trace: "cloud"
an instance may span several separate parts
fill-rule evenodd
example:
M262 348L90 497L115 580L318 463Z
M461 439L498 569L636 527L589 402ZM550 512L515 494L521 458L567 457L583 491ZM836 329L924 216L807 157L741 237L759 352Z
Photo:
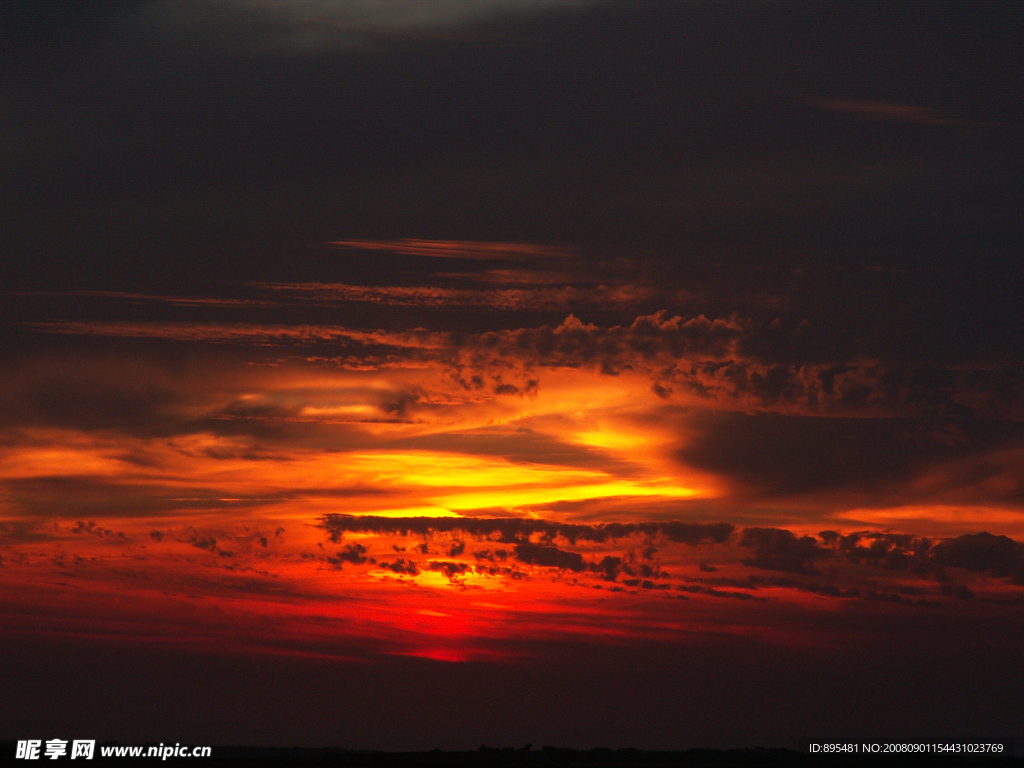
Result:
M93 521L83 522L80 519L70 531L75 534L90 534L103 539L125 542L129 541L129 537L123 532L116 532L98 525Z
M216 554L222 557L234 557L234 552L225 550L219 547L217 538L209 533L205 534L198 531L189 524L183 530L178 533L177 540L181 542L189 544L194 547L203 550Z
M426 566L426 570L440 572L450 579L454 579L459 576L464 574L471 568L467 563L448 561L430 561Z
M589 569L602 575L603 580L608 581L615 581L622 568L622 559L614 556L606 556L598 563L593 563L589 564Z
M430 518L418 517L393 518L330 514L322 516L317 525L326 532L332 541L339 541L345 533L368 533L407 536L413 535L428 536L441 533L460 533L487 539L497 536L497 541L508 543L530 543L531 536L538 535L541 541L550 543L559 537L574 545L578 540L599 543L635 535L651 537L662 536L673 542L694 546L705 543L721 543L727 540L735 529L733 525L726 523L686 523L677 521L626 523L610 523L591 525L562 523L532 518Z
M921 105L884 101L860 100L828 100L820 102L820 105L828 109L848 114L867 120L899 122L931 126L972 127L983 125L974 121L950 117L933 108Z
M960 568L1024 585L1024 544L1005 536L985 532L934 540L916 535L869 531L844 534L829 530L820 532L819 536L798 536L789 530L773 528L746 528L741 533L738 544L742 548L755 550L755 557L742 559L745 566L804 575L820 575L815 569L816 564L836 564L842 562L895 573L912 573L919 577L931 577L946 585L942 594L967 594L950 580L943 568ZM774 579L768 583L803 589L822 594L845 597L864 596L873 599L887 599L884 592L872 587L840 589L830 585L817 585ZM755 576L741 582L727 577L700 578L701 582L755 588L760 581ZM899 587L903 595L917 594L909 584Z
M506 550L502 549L498 549L492 552L491 550L487 549L483 550L479 550L473 553L475 558L478 560L486 560L491 562L495 562L498 560L505 561L508 555Z
M548 8L585 5L584 0L221 0L222 4L247 13L260 13L289 20L294 24L317 29L337 27L378 28L390 29L401 28L445 27L509 13L529 13Z
M697 585L677 585L676 589L683 592L706 595L711 597L732 598L742 600L748 600L765 601L766 598L753 595L748 592L741 592L729 590L719 590L712 587L708 587Z
M71 13L72 20L59 19L62 10L91 4L77 0L39 0L31 5L52 6L59 9L46 14L52 21L48 24L22 22L22 26L47 32L73 30L94 33L99 29L131 38L156 35L173 45L187 48L193 55L300 54L343 51L366 51L396 39L458 39L473 36L466 28L495 21L505 17L535 14L564 7L586 7L596 0L124 0L95 0L100 10L89 13ZM32 13L15 14L15 19L34 17ZM111 23L116 17L122 21L116 26Z
M524 543L515 545L515 557L524 563L548 567L554 567L564 570L581 571L585 569L583 557L577 553L561 550L555 547Z
M815 561L830 556L830 552L819 547L815 538L811 536L796 537L790 530L771 528L748 528L743 530L739 543L740 547L755 550L755 557L742 560L745 565L763 569L808 574L814 573L813 565Z
M7 545L30 544L53 541L59 538L52 529L45 529L39 522L20 520L0 521L0 544Z
M330 325L273 325L178 322L167 323L83 322L40 322L25 324L30 330L53 334L167 340L212 344L241 343L261 345L329 348L334 357L342 356L377 366L391 362L433 361L479 368L510 360L526 365L569 367L594 366L610 374L621 368L650 367L694 354L719 358L732 352L744 328L737 318L720 319L670 317L663 311L637 318L629 325L604 328L582 322L571 314L557 327L544 326L478 334L435 333L419 330L402 333L360 330Z
M77 353L69 365L47 355L29 359L1 384L0 413L15 428L57 427L85 432L112 447L124 433L147 439L119 452L107 471L137 477L145 472L129 463L150 462L149 479L135 484L48 475L4 481L9 501L24 513L99 518L104 503L128 511L264 506L311 495L282 483L262 493L224 489L164 489L151 479L185 455L196 461L282 461L296 456L295 451L434 451L501 457L510 463L589 469L615 479L643 482L654 473L650 450L664 454L680 472L704 471L721 501L796 499L818 503L826 511L925 501L951 504L1014 505L1023 482L1024 422L976 416L987 411L964 395L966 371L885 372L874 364L790 367L774 380L766 368L738 360L747 320L671 317L659 312L621 326L597 327L570 316L559 326L486 333L356 331L335 326L200 324L86 324L60 330L199 338L202 345L228 345L179 375L155 349L130 359ZM588 384L604 386L603 374L633 370L608 390L641 390L616 424L637 436L660 430L661 443L639 453L579 436L580 423L612 411L556 416L552 407L567 399L573 367L588 367ZM626 492L623 501L586 501L587 515L605 509L612 519L695 517L691 507L655 511ZM664 404L649 393L646 381L664 376L675 391ZM382 485L350 479L346 494L388 496ZM703 382L704 394L691 395L684 384L687 350L693 350L691 383ZM487 500L448 508L465 512L506 502ZM980 378L974 391L1000 388L1007 380ZM241 367L230 362L252 361L251 341L266 365ZM715 519L732 513L705 507L699 517ZM410 425L402 431L370 427L389 423ZM361 367L361 371L338 370L333 360ZM50 435L50 441L79 440L81 435ZM534 504L540 514L569 508ZM401 370L373 368L386 358ZM328 487L320 496L339 495L341 487ZM190 436L164 445L163 437Z
M272 307L279 306L278 302L256 298L235 298L196 296L163 295L104 290L83 290L81 291L23 291L7 293L13 297L47 297L109 299L122 300L136 304L143 302L151 302L157 304L166 304L179 307Z
M364 554L368 551L362 544L356 543L351 543L345 546L343 550L337 552L334 557L328 556L328 562L339 567L346 563L357 565L365 564L368 561Z
M276 364L283 356L355 370L429 366L448 373L465 392L481 392L488 387L496 394L529 394L543 383L543 368L585 368L612 375L628 371L649 377L651 390L666 401L701 402L714 409L770 411L798 415L1007 420L1024 418L1024 387L1018 366L965 360L918 366L848 353L837 354L834 340L815 340L816 328L804 321L793 326L733 314L719 317L671 315L663 309L621 325L600 326L569 315L558 325L542 325L472 333L418 329L402 332L358 329L346 326L192 322L30 322L24 329L50 335L136 339L142 342L166 341L240 350L249 358ZM266 284L296 304L328 307L355 302L447 311L455 307L475 307L501 317L511 310L550 310L577 301L607 311L644 302L648 289L634 286L498 291L427 286L362 286L319 284ZM148 398L185 397L170 377L157 376L160 364L155 361L148 372L139 364L139 381L148 383ZM53 382L76 379L82 373L50 372ZM95 380L85 382L84 394L102 395Z
M370 332L330 325L316 325L180 322L40 322L24 324L26 328L40 332L66 335L99 336L221 344L231 342L237 342L261 345L310 345L326 343L368 351L378 346L411 350L444 347L444 336L417 331L400 334L389 334L382 332Z
M630 325L602 328L593 324L586 324L571 314L559 326L522 329L500 333L485 333L473 340L471 351L478 355L488 353L541 365L570 367L595 366L610 374L621 368L632 367L643 361L668 361L695 354L719 357L731 353L742 331L742 322L735 318L711 319L701 316L685 319L680 316L669 317L662 311L652 315L637 317Z
M465 550L465 542L461 541L456 541L458 542L453 542L451 546L448 551L449 557L456 557L462 554Z
M168 476L165 483L138 480L126 470L121 478L92 477L87 475L26 477L0 480L0 486L13 510L22 516L40 518L55 517L76 518L87 516L111 518L132 518L158 515L169 516L203 510L251 509L276 504L299 497L308 492L301 489L291 489L278 493L247 493L237 488L193 487L180 485L173 476ZM374 495L379 489L361 489L327 488L314 491L319 496Z
M562 246L545 244L514 242L454 241L414 239L386 240L361 240L352 239L329 242L333 247L386 252L397 254L436 258L451 258L477 260L525 261L575 258L576 255L572 249Z
M541 312L564 311L568 307L612 308L623 309L632 308L653 297L654 293L651 289L628 285L616 286L575 287L571 285L537 288L454 288L430 286L371 286L324 283L281 283L277 284L255 284L255 287L273 292L277 300L267 303L300 306L312 303L326 307L350 304L363 304L451 311L458 308L485 309L496 312Z
M948 539L937 544L931 550L931 555L935 562L943 566L962 568L977 572L988 572L997 577L1010 577L1014 583L1024 585L1024 545L1005 536L998 536L984 532L976 534L970 534Z
M385 562L379 562L379 567L393 572L398 574L414 576L419 574L419 570L415 561L403 558L400 558L391 563Z
M969 421L952 432L935 428L920 420L905 418L850 418L762 413L748 414L707 411L696 415L691 424L697 431L677 455L686 464L717 473L737 483L737 489L761 498L849 490L872 498L892 500L896 488L922 476L926 469L941 462L981 455L1020 440L1024 432L1020 425L1004 422Z

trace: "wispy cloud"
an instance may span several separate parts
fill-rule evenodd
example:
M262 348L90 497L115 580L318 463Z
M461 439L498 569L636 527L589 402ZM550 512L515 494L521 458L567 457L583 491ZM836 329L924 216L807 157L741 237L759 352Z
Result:
M140 302L164 304L183 307L267 307L278 306L275 302L258 298L225 298L221 297L166 295L116 291L84 290L82 291L26 291L10 292L5 295L12 297L72 297L121 300L131 302Z
M576 288L570 285L557 288L501 288L481 289L416 286L369 286L323 283L261 283L254 286L271 291L285 300L314 302L323 305L342 303L368 303L392 306L434 308L486 308L499 311L558 311L570 306L594 306L618 308L633 307L651 298L655 292L651 289L628 286L609 287L605 286Z
M442 27L488 18L498 15L531 13L551 8L581 6L595 0L219 0L222 5L232 6L244 11L287 18L300 25L356 27L375 27L387 29Z
M462 259L514 261L570 258L576 255L572 249L564 246L528 243L451 240L453 241L412 239L386 240L367 240L351 239L334 241L327 244L335 247L388 252L406 255L440 258L458 258Z
M967 119L951 116L931 107L921 105L895 102L870 100L846 100L838 99L822 101L820 105L827 109L848 114L867 120L899 122L933 126L964 127L983 127L988 125Z

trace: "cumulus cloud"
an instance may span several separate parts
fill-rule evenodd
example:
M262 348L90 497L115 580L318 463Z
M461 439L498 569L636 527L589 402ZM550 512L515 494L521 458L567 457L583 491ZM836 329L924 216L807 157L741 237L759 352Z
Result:
M605 581L615 581L617 577L622 570L623 563L621 558L609 555L602 558L599 563L591 563L589 566L590 570L594 571L600 574Z
M327 561L333 565L340 567L345 563L360 565L366 563L368 559L365 555L367 549L361 543L350 543L332 557L328 556Z

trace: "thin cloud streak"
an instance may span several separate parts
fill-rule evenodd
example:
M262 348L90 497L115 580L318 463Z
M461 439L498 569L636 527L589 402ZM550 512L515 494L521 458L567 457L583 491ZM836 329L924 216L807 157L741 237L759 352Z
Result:
M328 245L338 248L387 252L399 254L435 258L452 258L476 260L527 261L576 258L577 254L570 248L562 246L519 242L453 241L410 239L388 240L350 240L329 241Z
M933 108L922 105L870 100L839 100L820 101L821 106L827 109L848 114L866 120L898 122L929 126L972 128L991 128L1000 126L945 115Z

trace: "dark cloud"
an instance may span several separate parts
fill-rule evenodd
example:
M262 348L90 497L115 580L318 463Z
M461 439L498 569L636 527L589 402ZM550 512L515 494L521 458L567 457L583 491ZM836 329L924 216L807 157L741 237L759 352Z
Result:
M650 537L662 536L670 541L695 546L702 543L721 543L726 541L735 529L733 525L726 523L687 523L676 521L663 522L613 523L590 525L562 523L530 518L390 518L329 514L320 518L319 527L326 531L333 541L338 541L346 532L428 536L439 533L462 533L481 538L497 537L497 541L509 543L529 543L531 535L539 535L541 541L551 542L560 537L575 545L577 541L603 542L639 534Z
M465 542L461 541L453 542L448 551L449 557L455 557L462 554L465 550Z
M758 568L798 573L814 573L813 565L815 561L830 556L830 552L818 546L816 539L810 536L797 537L789 530L772 528L748 528L743 530L739 543L740 547L754 550L756 556L743 560L744 564Z
M122 430L150 434L166 434L176 419L174 411L188 403L186 375L176 379L166 363L153 358L145 360L104 359L72 352L62 359L50 358L21 360L17 374L0 380L0 389L4 396L0 406L5 422L11 426L55 426L85 430Z
M398 574L414 576L419 574L419 570L416 563L410 559L400 558L392 562L379 562L380 567L391 571Z
M931 577L943 583L943 594L966 594L955 584L951 584L943 568L960 568L1009 580L1016 584L1024 584L1024 544L1007 537L985 532L935 540L910 534L896 534L871 531L842 535L834 531L823 531L818 536L797 536L788 530L771 528L746 528L740 534L739 547L754 550L756 556L742 560L745 566L808 575L820 575L815 567L845 562L886 571L914 573L917 577ZM834 596L849 597L865 596L875 600L880 592L876 589L838 588L834 586L771 578L770 583ZM754 588L762 581L753 576L744 582L720 577L704 578L702 582ZM904 587L904 594L914 595L913 587Z
M26 544L53 540L57 538L52 530L45 530L38 522L21 520L0 521L0 541L4 544Z
M512 19L492 17L449 34L445 47L429 35L375 35L358 49L318 45L337 32L336 14L286 10L286 3L221 6L214 34L210 15L183 12L202 4L13 0L5 4L6 125L5 188L9 193L2 224L14 256L2 265L5 286L76 285L104 289L230 280L381 283L378 256L404 277L429 271L408 248L420 242L481 244L576 242L590 272L625 256L646 258L645 283L692 292L711 264L758 264L748 282L773 284L771 268L800 266L805 272L784 282L806 304L831 305L819 285L835 283L834 321L820 332L852 347L859 339L899 338L903 352L924 337L933 349L1015 339L1012 310L1020 288L1004 278L1021 226L1013 201L1021 164L1016 133L891 120L876 122L821 105L915 105L919 116L948 115L973 125L1020 125L1018 17L1011 4L985 3L983 12L950 7L926 15L900 1L893 12L874 2L827 12L822 4L764 4L738 11L712 3L600 2ZM900 288L893 297L861 289L847 296L849 280L829 276L808 292L812 266L863 262L889 269L923 265L957 267L941 279L962 302L931 300L933 289ZM407 251L355 259L305 243L383 243ZM447 316L447 324L508 329L507 316ZM381 310L359 326L430 326ZM689 312L664 303L671 315L727 317L739 307ZM122 20L121 11L150 5L163 12ZM634 316L599 322L629 326ZM869 327L882 311L884 333ZM577 357L595 353L588 341Z
M696 354L720 357L728 353L743 330L739 319L709 319L703 316L687 319L678 316L670 317L663 311L650 316L638 317L628 326L600 327L582 322L571 315L557 328L544 327L520 330L503 334L484 334L475 342L478 349L491 351L501 357L523 358L548 365L571 366L598 365L606 372L613 372L620 367L631 367L635 361L663 358L675 359Z
M978 572L989 572L996 577L1010 577L1016 584L1024 584L1024 545L1005 536L998 536L983 532L976 534L970 534L948 539L938 543L931 548L931 557L942 566L962 568Z
M368 561L364 554L368 551L361 543L350 543L341 550L337 552L334 557L328 556L327 558L328 562L339 567L346 563L357 565L365 564Z
M957 119L937 112L925 106L881 101L841 100L822 101L822 107L850 114L868 120L894 121L936 126L973 127L971 122Z
M767 599L745 592L741 592L730 590L721 590L710 587L695 585L677 585L675 589L685 592L705 595L714 597L731 598L743 600L753 600L764 601Z
M932 562L928 556L932 541L928 538L905 534L897 534L873 532L857 532L841 536L829 530L818 534L826 544L837 547L839 553L850 562L858 564L863 563L890 570L913 570L925 576L933 569Z
M774 496L850 489L880 497L885 493L891 502L894 485L907 482L926 468L939 462L973 457L1016 442L1022 438L1021 426L1012 422L968 422L950 431L913 419L885 418L833 418L772 414L706 413L694 420L700 431L678 454L686 463L731 477L756 495Z
M971 600L976 596L974 591L973 591L965 585L942 584L940 588L941 593L946 596L952 596L964 600Z
M927 365L911 365L877 349L878 358L865 357L864 343L847 347L835 338L815 338L815 328L831 324L827 318L784 326L778 318L673 316L663 310L635 317L629 325L586 325L571 315L557 325L539 325L479 333L441 331L367 332L338 325L233 323L44 322L25 325L32 331L71 337L134 340L144 358L131 362L101 354L98 360L75 351L77 366L36 359L19 360L19 373L6 386L11 424L48 424L88 429L113 428L144 435L167 435L198 428L223 434L282 435L308 402L297 396L224 401L205 402L210 375L183 379L175 375L176 362L157 352L156 345L170 342L199 348L230 346L236 354L278 362L282 354L292 356L298 364L318 363L346 368L432 364L444 369L468 394L488 390L496 396L532 397L543 384L543 367L588 367L610 375L627 369L652 377L654 390L662 399L699 396L713 409L762 410L818 416L877 416L915 418L968 430L1024 417L1024 377L1018 365L974 360L958 355ZM352 420L401 420L452 401L415 386L351 393L361 402L372 404L379 413ZM597 452L578 446L567 447L538 434L536 450L575 456L578 462L601 460ZM494 452L500 444L486 429L476 433L452 436L474 452ZM403 439L411 447L433 447L437 435Z
M234 552L218 547L218 540L214 535L202 533L189 525L180 531L176 537L178 541L189 544L194 547L223 557L230 558L234 556Z
M494 562L498 560L505 561L508 555L507 551L503 549L498 549L492 552L493 551L489 550L481 550L474 552L474 557L478 560L486 560L492 562Z
M471 567L466 563L447 561L431 561L425 566L427 570L441 572L450 579L454 579L459 576L463 575Z
M70 531L75 534L90 534L106 540L113 540L127 542L129 539L125 533L121 532L116 532L110 529L99 526L93 521L84 522L79 520Z
M611 556L606 556L598 563L590 563L589 569L598 573L602 574L602 578L606 581L615 581L622 568L622 558Z
M359 250L380 251L437 258L495 261L546 261L573 258L576 254L573 250L565 247L536 243L472 241L430 240L405 238L397 240L346 240L330 242L330 246Z
M76 517L93 514L97 517L143 517L151 515L169 515L183 510L222 509L246 509L278 502L282 499L231 493L231 497L219 489L181 487L147 482L120 482L85 476L44 476L0 481L0 488L4 489L10 502L22 515L34 517Z
M577 553L561 550L555 547L524 543L516 544L514 552L517 559L524 563L542 566L559 568L563 570L582 571L585 567L583 557Z
M142 517L153 515L169 516L184 511L207 510L254 509L309 495L320 497L372 496L382 493L380 488L358 488L288 489L285 493L268 496L239 493L237 489L181 486L173 483L118 481L106 477L74 476L48 476L17 478L0 481L8 500L19 514L29 517L74 517L91 516L95 518Z

